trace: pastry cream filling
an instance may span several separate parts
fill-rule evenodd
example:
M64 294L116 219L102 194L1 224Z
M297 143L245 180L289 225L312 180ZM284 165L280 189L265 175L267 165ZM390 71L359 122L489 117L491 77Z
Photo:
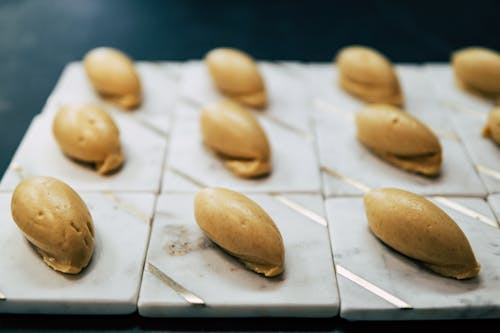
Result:
M267 96L265 91L261 90L256 92L250 93L239 93L241 94L228 93L229 97L235 100L251 107L258 108L262 108L266 106L267 104Z
M94 164L99 174L106 174L116 170L124 163L124 156L121 147L119 129L109 114L103 109L96 105L90 104L63 106L57 113L53 122L53 133L56 140L64 154L76 161Z
M374 83L369 83L357 81L353 78L348 77L348 75L343 74L340 79L341 86L345 89L350 93L356 96L364 99L369 102L387 103L393 105L403 105L403 97L400 90L399 91L399 86L393 84L389 85L381 85Z
M202 135L204 143L218 154L222 159L226 167L237 176L246 178L259 177L271 173L271 155L270 146L266 135L255 116L249 111L245 109L235 102L225 100L220 102L208 105L202 111L200 119Z
M369 227L373 234L384 243L402 254L418 261L435 272L445 276L460 279L470 278L478 274L480 267L466 236L457 224L440 208L425 198L410 192L394 188L385 188L368 191L364 196L364 205Z
M23 180L16 188L12 196L11 205L12 216L15 222L26 238L32 245L48 266L63 273L76 274L88 265L94 250L94 230L92 218L86 205L77 193L65 183L50 177L30 177Z
M401 155L395 154L388 152L380 151L375 149L371 149L374 153L390 163L404 170L413 171L419 173L430 176L434 176L438 174L441 166L442 158L440 153L430 153L415 155Z
M87 76L94 89L106 100L125 109L132 109L140 105L142 101L142 90L139 76L135 68L133 61L125 54L119 50L107 47L100 47L92 50L87 53L84 58L84 65Z
M452 58L452 64L459 86L473 93L478 93L487 97L498 97L500 94L500 53L489 49L483 48L472 47L463 49L453 53Z
M256 108L262 108L266 106L267 102L267 98L264 81L256 63L254 59L242 51L230 48L217 48L207 53L205 60L210 74L218 90L232 99L243 104Z
M442 160L442 149L439 141L435 134L426 126L415 118L396 107L385 104L374 104L367 106L356 113L355 117L357 133L357 139L364 145L378 156L390 163L404 170L418 173L430 176L437 175L440 169Z
M482 132L483 137L490 137L495 143L500 144L500 107L496 107L490 111L487 122Z
M221 188L207 188L196 193L194 206L196 221L208 238L230 255L235 257L249 269L257 273L270 277L275 276L283 272L284 268L284 247L281 235L276 225L269 215L256 203L240 193Z

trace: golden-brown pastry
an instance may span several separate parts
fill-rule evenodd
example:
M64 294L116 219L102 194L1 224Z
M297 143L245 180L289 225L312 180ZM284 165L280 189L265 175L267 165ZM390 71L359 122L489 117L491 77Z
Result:
M84 65L87 75L95 90L104 98L110 102L126 109L131 109L135 108L141 104L142 96L140 80L133 63L129 57L120 51L109 47L100 47L92 50L87 53L84 58Z
M440 143L438 139L430 129L411 115L394 106L379 104L369 105L356 113L357 138L363 144L369 148L378 156L401 169L429 176L433 176L438 174L440 170L442 158L442 151Z
M203 139L206 145L214 150L221 155L227 168L240 177L250 178L265 175L271 173L271 155L270 146L266 134L259 124L256 118L252 113L241 106L229 100L226 100L211 104L203 108L201 115L201 128Z
M452 63L455 75L460 84L467 89L484 94L500 97L500 53L484 48L472 47L457 51L452 54Z
M401 253L422 262L427 267L433 271L445 276L460 279L472 278L480 272L480 266L465 235L456 223L441 209L423 197L403 190L391 188L371 190L364 197L365 210L369 226L373 233L386 244Z
M257 108L262 108L266 106L267 102L267 97L264 82L256 63L250 56L239 50L228 48L216 48L208 53L205 57L205 63L207 64L209 72L213 80L219 91L228 97L245 105Z
M92 218L86 205L75 191L65 183L50 177L31 177L23 180L16 188L12 196L11 209L13 219L30 243L32 243L47 265L56 270L64 273L77 274L88 265L94 250L94 228Z
M196 221L207 236L224 250L238 259L249 269L269 277L281 274L284 269L284 247L282 237L275 223L263 209L253 201L240 193L221 188L207 188L198 192L195 197L194 205Z
M490 111L487 123L483 129L482 133L484 137L490 137L495 143L500 144L500 107L495 107Z
M389 60L380 53L373 49L361 46L351 46L343 49L339 52L336 58L336 62L339 72L339 80L341 87L351 94L369 103L382 103L395 105L399 106L403 104L403 98L398 78L394 69Z
M95 163L98 173L105 174L115 170L121 166L124 160L120 142L119 130L110 115L104 110L96 105L90 104L63 106L55 116L53 124L53 133L56 140L64 153L68 156L77 160L90 163Z

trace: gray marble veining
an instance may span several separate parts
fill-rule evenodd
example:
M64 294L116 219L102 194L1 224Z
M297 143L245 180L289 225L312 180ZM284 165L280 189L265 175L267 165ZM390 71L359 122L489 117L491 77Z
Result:
M335 277L329 243L327 228L294 211L271 196L262 194L250 195L273 219L281 232L285 246L285 273L275 278L265 278L244 268L242 264L224 252L205 237L195 222L193 214L193 203L194 193L187 194L162 194L159 198L147 259L182 286L203 299L207 305L202 307L191 305L149 272L145 270L139 300L139 314L150 317L226 317L289 316L322 317L335 316L339 307ZM287 195L285 196L319 215L323 216L323 204L320 195Z
M350 320L418 320L445 319L488 318L497 318L500 314L500 289L498 288L500 279L500 233L497 229L449 208L445 206L441 206L457 223L466 235L470 242L478 261L482 265L480 275L474 279L460 281L440 276L428 270L413 260L401 255L383 244L369 230L365 215L362 198L330 198L325 202L330 225L330 234L335 262L413 306L411 310L400 309L343 277L338 277L339 290L341 299L341 317ZM475 198L453 198L455 202L494 219L494 216L484 200Z
M11 193L0 193L0 242L2 246L0 265L1 276L0 281L0 288L8 299L0 303L0 313L65 314L125 314L135 312L150 227L145 217L151 218L153 212L155 197L151 194L135 194L119 193L114 197L107 194L87 193L80 193L87 205L93 218L95 230L95 250L89 266L77 275L67 275L55 271L46 265L22 234L12 219L10 212Z
M124 115L115 114L114 118L120 130L120 137L125 157L125 161L123 167L111 175L99 175L94 168L77 162L65 156L59 147L52 134L52 123L54 115L44 113L35 119L26 134L0 184L0 190L5 191L12 191L21 179L15 168L21 167L25 175L35 175L52 176L66 182L77 191L139 191L158 192L159 190L166 146L166 139L146 126Z
M418 71L412 66L398 67L406 101L406 111L419 118L436 131L442 145L443 155L442 171L438 177L432 178L414 174L398 169L379 158L356 140L356 130L353 115L363 104L335 86L338 74L336 70L326 71L324 66L312 64L310 81L314 77L315 81L311 83L313 99L316 104L314 115L319 149L320 164L371 188L382 187L399 187L422 195L455 195L486 196L486 191L461 143L454 134L446 115L438 112L439 103L433 99L432 90L421 91L426 87L424 78L418 75ZM363 192L338 178L323 171L323 179L324 195L329 196L358 195ZM424 96L430 96L427 100L423 100ZM419 105L418 101L424 104Z
M237 191L258 192L310 192L319 193L321 188L319 173L319 168L315 154L313 141L283 127L264 117L259 117L260 122L270 140L273 172L268 176L256 179L243 179L234 175L225 167L221 158L203 144L200 127L199 116L199 110L189 106L183 106L184 115L178 118L172 131L171 140L168 151L166 164L168 168L173 168L187 175L198 182L207 186L218 186L227 187ZM184 192L192 190L192 185L176 180L177 176L168 172L163 179L162 192Z

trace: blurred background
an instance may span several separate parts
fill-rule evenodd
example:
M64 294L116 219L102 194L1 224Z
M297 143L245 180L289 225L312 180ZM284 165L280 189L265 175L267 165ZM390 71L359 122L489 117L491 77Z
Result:
M97 46L107 45L121 49L137 60L175 60L200 59L209 50L218 46L231 46L242 49L259 59L274 60L297 60L309 62L330 62L340 47L354 43L368 45L381 51L395 62L447 62L452 51L466 46L477 45L500 50L500 1L491 0L461 1L323 1L314 0L300 1L201 0L167 1L88 0L81 1L59 0L0 0L0 175L4 172L33 116L40 112L66 63L81 59L85 52Z

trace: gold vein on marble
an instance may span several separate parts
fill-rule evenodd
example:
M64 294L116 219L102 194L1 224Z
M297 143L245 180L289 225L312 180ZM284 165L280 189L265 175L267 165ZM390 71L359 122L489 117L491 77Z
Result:
M186 173L176 168L175 168L168 166L165 169L182 178L185 180L186 180L194 185L199 188L203 188L207 187L205 184L198 180L192 177Z
M313 100L313 105L318 111L334 113L349 121L354 121L354 113L351 113L344 110L336 107L320 99L316 98L314 99Z
M439 203L464 215L473 218L491 226L496 228L500 228L497 222L482 214L475 211L456 202L444 197L440 196L433 196L432 198Z
M179 284L154 265L152 263L148 262L146 267L147 271L151 273L157 278L164 283L190 304L195 305L202 306L206 305L205 301L190 291Z
M12 169L21 181L25 179L27 176L25 169L17 162L13 161L11 167Z
M370 187L358 181L340 173L330 168L325 166L321 166L320 170L334 177L339 179L356 188L365 193L369 191L370 191Z
M108 197L118 205L118 206L126 211L132 215L142 220L148 224L151 224L151 218L141 211L138 208L126 201L116 194L112 192L108 191L104 191L103 194L104 195Z
M493 169L479 164L475 164L475 167L478 172L499 180L500 180L500 172Z
M401 309L413 309L413 306L407 303L399 298L380 288L372 283L361 277L355 274L342 266L335 264L336 272L340 275L361 287L365 289L388 302L397 307Z
M313 221L323 226L327 226L327 222L325 218L317 214L298 203L282 195L278 194L272 194L272 197L284 205Z

